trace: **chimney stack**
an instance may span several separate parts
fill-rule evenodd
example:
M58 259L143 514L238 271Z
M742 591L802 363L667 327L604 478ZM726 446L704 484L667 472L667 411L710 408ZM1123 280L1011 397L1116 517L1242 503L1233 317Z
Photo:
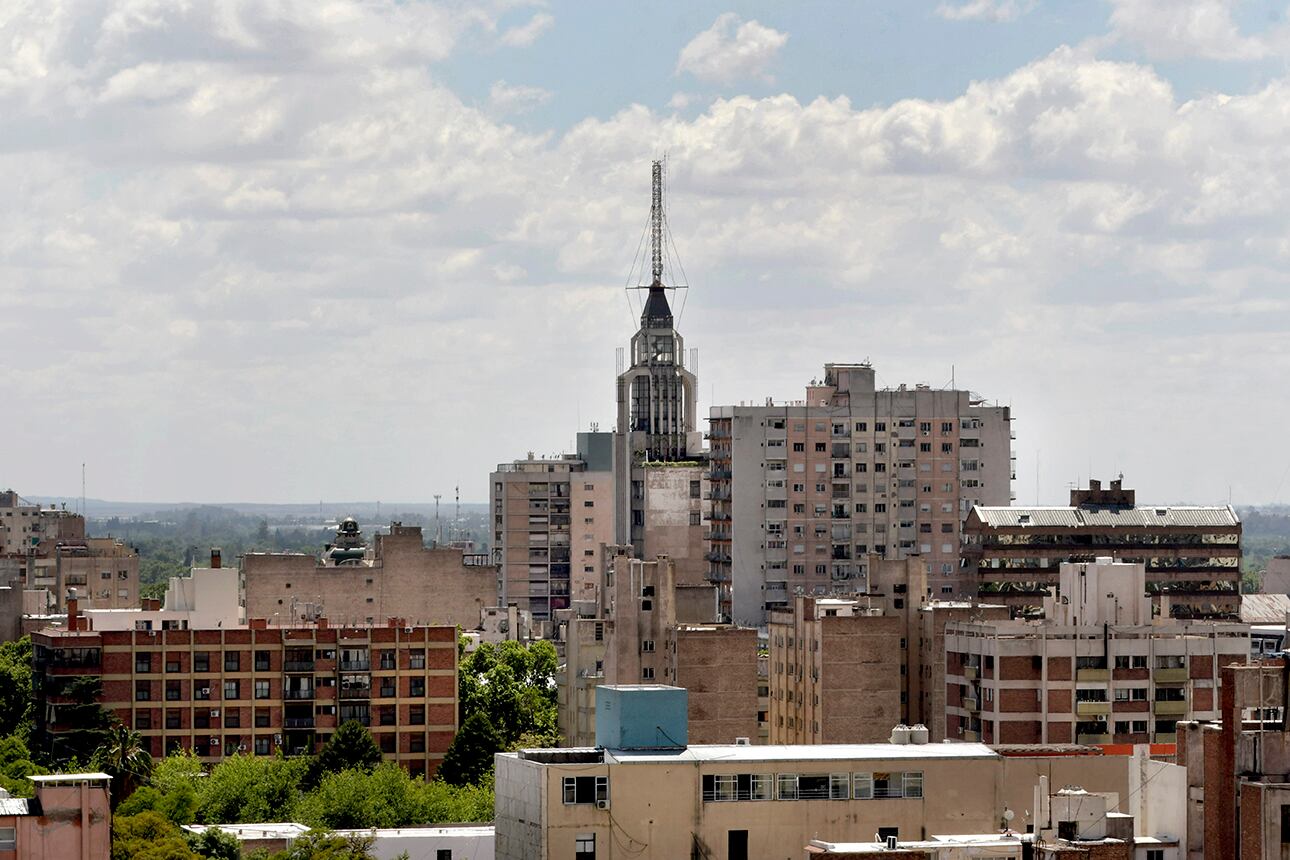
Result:
M210 553L210 567L213 569L218 569L222 567L221 549L217 547L212 547Z
M78 599L70 595L66 600L66 610L67 614L66 629L73 632L79 630L79 622Z

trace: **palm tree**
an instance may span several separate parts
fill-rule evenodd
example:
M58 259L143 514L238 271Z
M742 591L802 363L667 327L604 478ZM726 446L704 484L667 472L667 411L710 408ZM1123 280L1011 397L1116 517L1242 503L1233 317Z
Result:
M107 731L106 738L96 751L93 759L94 765L112 777L111 798L113 808L149 779L153 770L153 759L143 744L140 734L116 721Z

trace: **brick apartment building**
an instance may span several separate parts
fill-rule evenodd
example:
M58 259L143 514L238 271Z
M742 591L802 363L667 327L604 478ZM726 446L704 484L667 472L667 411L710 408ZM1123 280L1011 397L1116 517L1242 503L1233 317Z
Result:
M421 527L392 523L388 534L377 534L371 545L364 539L355 520L345 519L339 525L335 541L320 556L298 553L247 553L240 559L246 617L268 619L277 624L288 625L321 616L335 624L384 625L393 617L418 625L455 625L472 630L480 624L481 610L496 604L497 572L486 554L471 554L454 547L425 547Z
M85 621L72 607L67 629L50 628L32 635L37 743L45 750L54 750L60 735L71 727L60 719L60 706L71 702L62 695L68 678L89 676L101 681L101 705L143 736L148 751L156 757L177 749L191 750L208 763L240 752L258 755L311 753L317 750L340 724L352 718L369 728L383 754L416 774L433 774L457 731L457 636L455 627L403 626L395 621L384 627L330 627L324 618L312 626L272 627L256 619L246 628L99 631L84 629Z
M1231 506L1154 506L1137 504L1135 490L1123 488L1121 480L1112 480L1108 488L1091 479L1088 488L1071 490L1071 506L1027 508L983 505L972 508L964 525L962 556L966 583L972 583L972 593L984 600L1016 607L1039 606L1048 588L1055 584L1061 562L1089 562L1102 555L1146 565L1146 588L1158 606L1167 595L1170 616L1239 618L1241 565L1241 522Z
M1144 594L1145 571L1142 564L1119 563L1107 558L1086 564L1062 563L1055 595L1047 597L1043 621L1006 620L949 623L945 629L946 737L994 744L1131 743L1173 743L1178 720L1217 718L1219 669L1249 661L1249 626L1237 623L1152 619L1152 603Z
M804 401L713 407L710 414L711 498L710 578L722 587L723 610L737 623L761 626L770 610L787 608L794 594L824 595L863 590L869 573L865 558L870 554L891 560L919 554L935 597L974 595L976 582L961 580L959 557L961 523L974 504L1007 505L1012 499L1011 419L1009 407L989 405L967 391L933 389L923 386L877 389L874 369L866 364L828 364L822 380L808 385Z

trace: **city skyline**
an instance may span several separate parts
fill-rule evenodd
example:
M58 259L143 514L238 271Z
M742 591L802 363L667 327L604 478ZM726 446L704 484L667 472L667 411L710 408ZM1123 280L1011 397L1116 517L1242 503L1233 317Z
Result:
M0 76L8 144L0 150L0 172L16 190L2 213L0 320L20 405L6 435L10 452L0 482L28 495L78 495L85 461L91 496L135 502L305 501L320 498L427 500L460 484L464 501L483 503L491 468L528 452L572 451L576 431L614 425L614 355L637 327L622 290L649 207L649 160L668 154L671 230L692 286L676 327L697 350L700 430L712 405L796 399L824 363L872 360L881 385L955 383L1012 408L1017 439L1017 504L1064 504L1070 484L1121 473L1145 502L1272 503L1290 500L1279 430L1290 418L1281 390L1290 359L1283 237L1288 229L1277 123L1290 95L1277 62L1287 31L1272 5L1117 2L1074 10L1043 3L973 1L869 7L687 4L684 10L401 4L288 9L138 10L126 3L20 12L0 26L19 45ZM583 78L632 27L646 46L639 67ZM1205 26L1188 27L1185 11L1205 6Z

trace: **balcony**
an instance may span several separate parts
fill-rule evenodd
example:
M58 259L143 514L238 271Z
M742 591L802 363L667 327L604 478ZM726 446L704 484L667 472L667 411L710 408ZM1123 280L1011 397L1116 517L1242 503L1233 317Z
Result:
M304 689L288 689L284 690L284 699L291 700L310 700L314 699L314 691L311 687Z
M969 680L976 680L980 678L979 668L974 666L964 666L962 669L962 676Z
M1184 700L1173 700L1169 701L1155 701L1153 710L1155 715L1160 717L1169 716L1173 716L1178 717L1186 715L1189 709L1188 702Z
M284 719L284 726L288 729L297 729L314 728L314 717L295 717Z
M312 660L289 660L284 662L284 671L290 673L312 673L315 668L315 662Z
M1176 733L1167 733L1159 732L1155 734L1154 743L1165 744L1172 744L1176 743L1177 739Z
M1112 742L1112 736L1109 734L1087 734L1081 733L1076 735L1076 742L1079 744L1091 745L1102 744L1108 744Z
M1076 670L1076 682L1106 682L1110 680L1111 676L1110 670L1105 668L1080 668Z
M1153 673L1153 679L1157 684L1166 683L1185 683L1188 679L1188 668L1172 668L1156 669Z
M364 699L371 698L371 687L342 687L339 691L339 698L343 700L348 699Z
M1111 703L1104 701L1078 701L1076 704L1076 714L1081 717L1092 716L1102 716L1109 715L1111 711Z
M365 659L340 660L340 671L352 671L363 672L370 671L370 659Z
M978 699L974 696L964 696L962 699L962 707L969 711L975 712L980 710L980 704Z

